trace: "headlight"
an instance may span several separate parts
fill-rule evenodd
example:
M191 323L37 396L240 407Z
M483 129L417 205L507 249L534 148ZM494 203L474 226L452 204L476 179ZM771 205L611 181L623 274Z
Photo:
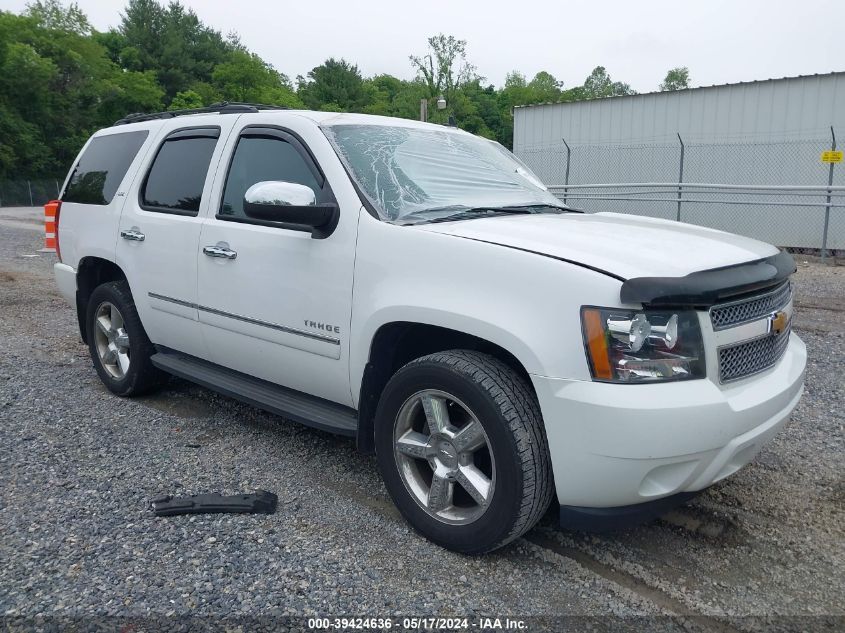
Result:
M653 382L702 378L706 375L701 334L697 314L693 311L634 311L610 308L583 307L581 312L584 341L593 379L603 381L629 383Z

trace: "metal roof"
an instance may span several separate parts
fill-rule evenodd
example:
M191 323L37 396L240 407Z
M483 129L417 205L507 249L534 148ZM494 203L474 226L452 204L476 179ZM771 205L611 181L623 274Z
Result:
M516 105L513 109L522 108L529 108L552 105L566 105L580 103L587 101L595 101L611 99L624 99L642 97L664 94L673 94L718 88L777 82L800 79L829 77L832 76L840 76L845 77L845 71L834 71L827 73L819 73L807 75L799 75L787 77L735 82L736 83L715 84L707 86L702 86L665 91L659 90L628 95L616 95L612 96L591 98L574 101L567 101L545 102L532 104Z
M571 144L618 144L652 142L676 142L679 133L684 140L694 142L782 141L812 138L830 138L830 128L845 131L845 72L719 85L703 88L648 93L638 95L567 102L514 109L514 148L517 154L529 148L560 144L562 139Z

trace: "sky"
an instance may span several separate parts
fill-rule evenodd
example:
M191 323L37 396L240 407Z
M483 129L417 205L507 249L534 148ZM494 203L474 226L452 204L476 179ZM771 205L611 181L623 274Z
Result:
M614 80L627 82L638 92L655 91L670 67L688 66L693 87L845 70L841 25L845 22L845 0L803 0L799 2L764 0L603 0L588 2L557 0L486 0L482 2L427 0L415 3L399 0L319 0L310 2L278 0L182 0L182 4L191 7L203 22L225 33L236 30L244 44L293 80L330 57L343 58L358 65L364 77L384 73L410 79L414 74L407 56L426 53L427 37L441 32L467 41L467 59L488 82L501 87L508 72L515 69L530 77L544 69L563 81L566 89L579 85L595 66L604 65ZM123 0L76 0L98 31L119 25ZM28 0L0 0L0 9L20 12Z

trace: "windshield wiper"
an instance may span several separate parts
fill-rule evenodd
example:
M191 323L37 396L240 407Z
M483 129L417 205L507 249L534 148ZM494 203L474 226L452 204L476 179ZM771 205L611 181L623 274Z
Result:
M488 216L492 216L498 214L530 214L531 210L512 208L503 208L474 207L445 216L433 218L428 220L422 220L426 223L435 223L468 219Z
M494 207L497 209L527 211L531 213L541 213L540 209L553 209L559 213L575 212L578 213L579 211L563 204L557 205L542 203L529 203L531 204L514 205L510 205L499 207Z
M401 224L418 224L446 222L492 216L498 214L531 214L542 213L541 209L554 209L553 213L562 213L575 211L565 206L558 206L544 203L534 204L497 206L486 206L470 207L462 205L458 205L430 208L414 212L402 219ZM436 217L424 217L432 214ZM437 215L445 212L445 215Z

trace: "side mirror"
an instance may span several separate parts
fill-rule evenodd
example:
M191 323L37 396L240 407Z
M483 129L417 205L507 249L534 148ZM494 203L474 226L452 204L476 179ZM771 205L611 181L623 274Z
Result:
M330 236L336 226L339 218L339 206L335 203L317 204L315 194L311 188L301 184L281 181L263 181L254 184L245 193L243 206L245 215L249 218L283 225L287 228L294 230L310 231L313 238L320 239Z

